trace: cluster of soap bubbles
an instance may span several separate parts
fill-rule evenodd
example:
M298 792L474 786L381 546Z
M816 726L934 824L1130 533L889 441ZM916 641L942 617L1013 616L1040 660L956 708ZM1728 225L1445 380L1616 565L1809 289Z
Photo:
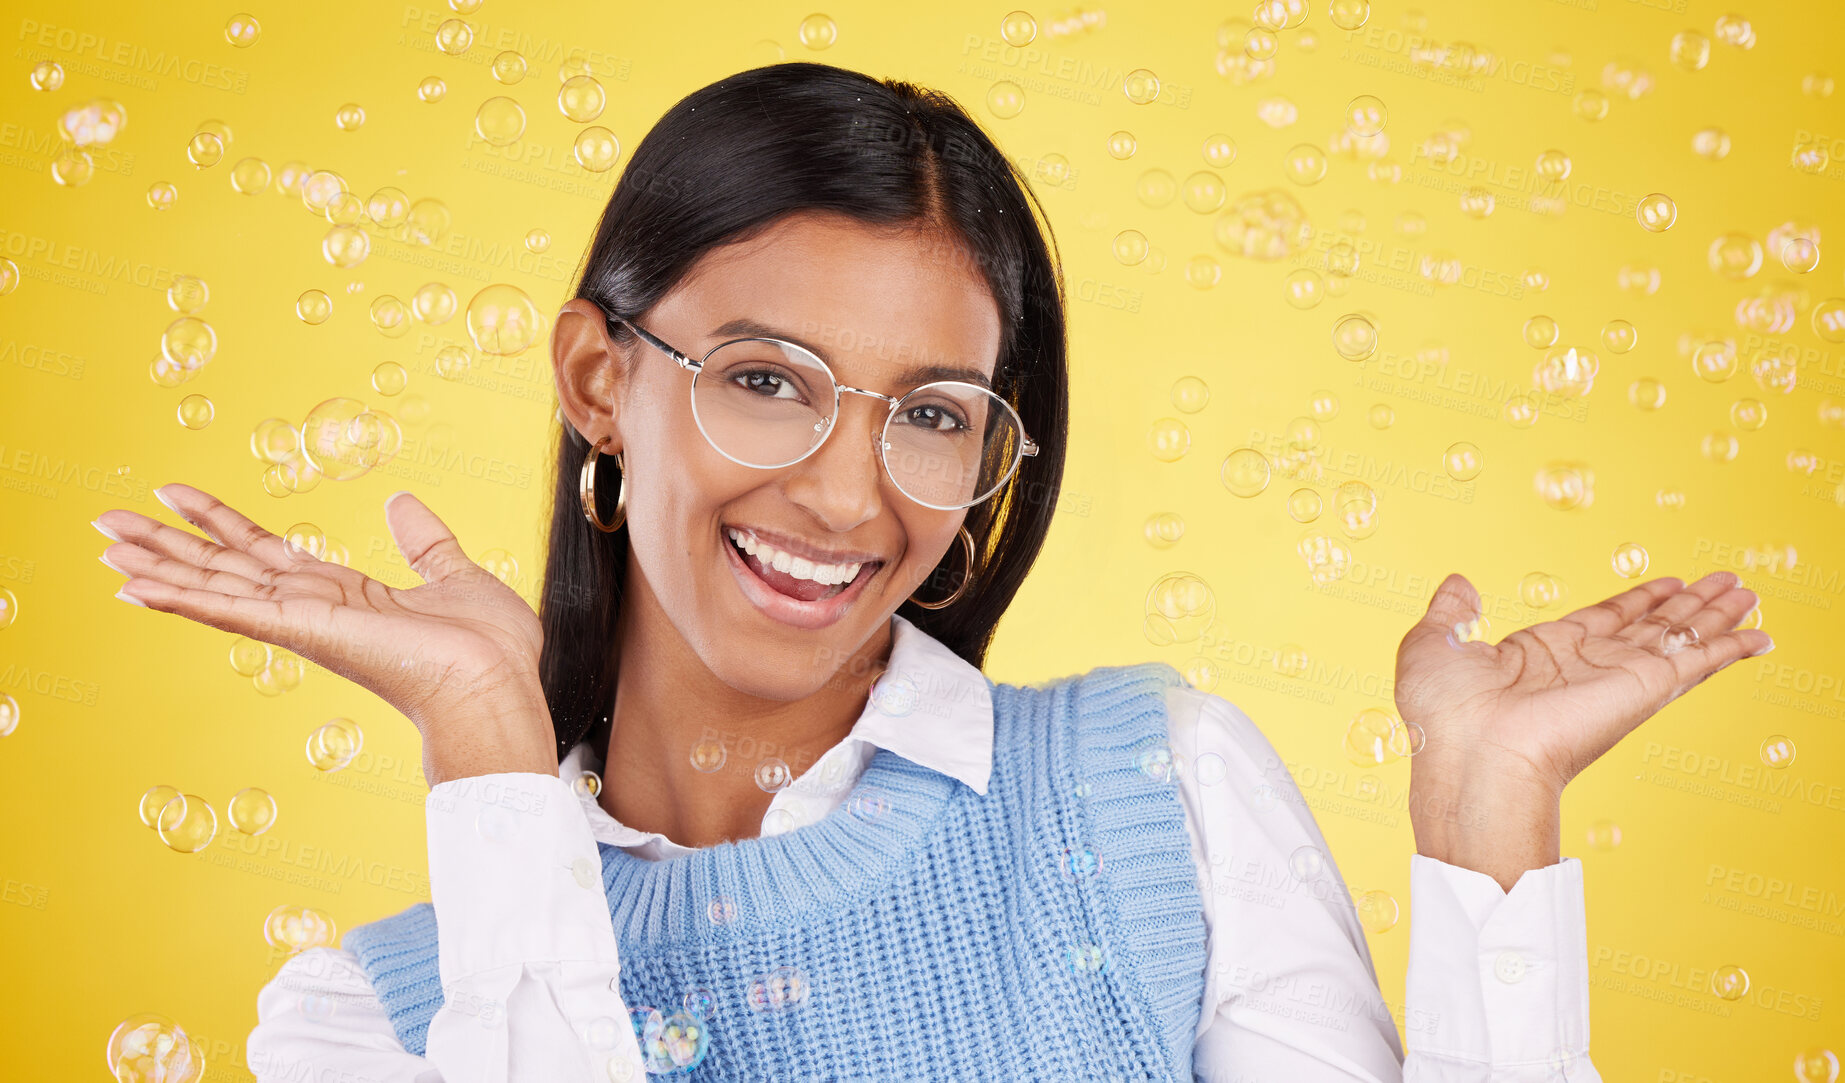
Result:
M301 657L280 647L247 637L239 636L234 639L229 654L230 668L239 675L250 678L252 685L260 694L271 697L293 690L300 686L306 664ZM342 556L345 548L340 546Z
M150 364L150 377L159 387L176 387L195 378L216 356L218 345L215 329L200 314L209 300L210 292L206 282L196 277L176 274L166 293L168 305L178 315L162 333L159 353ZM179 405L177 415L181 425L191 429L201 429L210 424L214 415L214 405L205 395L187 395Z
M144 792L138 801L138 814L144 826L154 830L166 845L178 852L195 854L214 841L218 828L217 815L210 803L199 795L182 793L172 786L157 784ZM226 807L232 828L247 836L261 835L273 826L277 813L276 801L268 792L256 787L246 787L233 795Z
M1422 750L1426 738L1419 724L1398 719L1392 712L1376 707L1368 707L1358 711L1348 723L1343 746L1347 760L1357 766L1371 768L1413 756Z
M796 967L784 965L774 968L754 978L749 984L745 999L750 1010L759 1013L780 1013L799 1009L808 1002L811 986L806 975Z
M284 904L276 906L266 917L264 924L264 937L269 946L297 953L313 948L332 946L336 940L337 930L334 921L322 912L309 907Z
M619 139L606 127L589 124L601 117L607 104L607 92L595 74L589 53L575 49L561 61L557 72L560 84L555 100L558 111L573 123L588 125L574 137L573 152L577 164L589 172L600 173L612 168L620 154ZM508 95L494 95L482 101L472 117L472 134L494 147L511 147L527 133L528 114L518 100ZM444 20L435 30L434 41L440 53L451 56L465 55L475 42L474 28L466 19L457 17ZM493 57L489 66L494 79L504 85L516 85L525 78L529 66L524 55L514 50L503 50ZM418 100L432 105L446 98L448 84L441 76L424 76L415 87ZM812 31L817 41L823 30L817 23ZM826 20L825 26L833 25L824 15L809 18Z
M308 760L318 771L329 772L337 771L349 765L362 748L364 737L362 728L349 718L335 718L314 729L307 737L305 751Z
M701 1064L708 1052L710 1037L704 1018L686 1010L678 1010L665 1015L655 1007L643 1006L630 1009L630 1020L639 1043L646 1073L652 1075L690 1072Z
M1146 598L1142 629L1150 642L1161 646L1198 640L1215 616L1215 595L1203 578L1188 572L1173 572L1160 577L1151 587Z
M206 1067L204 1054L197 1042L176 1021L156 1013L139 1013L125 1018L114 1028L107 1041L105 1050L106 1062L112 1078L123 1083L196 1083L204 1078Z

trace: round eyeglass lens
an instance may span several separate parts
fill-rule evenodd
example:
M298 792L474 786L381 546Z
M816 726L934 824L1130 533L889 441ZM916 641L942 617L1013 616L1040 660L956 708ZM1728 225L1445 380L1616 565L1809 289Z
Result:
M835 389L830 372L818 358L798 346L772 339L752 338L724 344L706 358L694 384L693 402L696 421L715 448L732 460L755 467L775 468L799 461L824 438L834 409ZM1016 414L1003 399L979 385L960 381L942 381L923 385L905 395L891 413L883 434L884 463L897 487L920 504L946 509L970 506L990 496L1008 480L1019 459L1022 433Z

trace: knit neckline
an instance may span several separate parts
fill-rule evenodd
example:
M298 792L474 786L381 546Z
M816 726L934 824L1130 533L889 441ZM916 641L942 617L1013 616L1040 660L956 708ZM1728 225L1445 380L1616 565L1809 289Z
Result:
M845 801L819 820L778 835L721 842L672 859L652 860L636 857L611 844L599 842L605 888L619 943L628 951L632 945L658 946L743 933L764 925L781 925L812 909L828 910L885 881L906 865L959 790L976 797L964 783L881 748L873 757Z

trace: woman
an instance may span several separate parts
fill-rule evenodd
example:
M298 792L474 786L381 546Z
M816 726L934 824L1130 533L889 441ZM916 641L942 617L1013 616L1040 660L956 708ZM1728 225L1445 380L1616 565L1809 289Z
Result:
M739 73L684 98L649 133L620 180L551 342L562 425L541 616L469 558L435 514L407 492L386 500L389 529L423 586L399 591L297 551L197 488L166 485L161 498L211 542L121 509L99 518L126 600L287 647L373 690L409 717L423 735L432 899L292 958L262 992L248 1057L260 1079L505 1080L621 1079L686 1070L710 1078L1598 1079L1588 1055L1587 973L1579 863L1558 857L1558 799L1566 782L1664 704L1735 660L1771 648L1767 634L1736 628L1756 599L1724 572L1688 585L1665 577L1489 645L1454 633L1477 614L1478 593L1458 574L1443 581L1397 652L1396 704L1427 740L1411 763L1412 941L1406 1004L1386 1007L1349 897L1297 788L1262 733L1228 701L1187 687L1166 663L1113 666L1031 687L992 683L980 670L997 623L1043 544L1062 476L1067 404L1061 278L1020 179L974 122L945 96L829 66L794 62Z

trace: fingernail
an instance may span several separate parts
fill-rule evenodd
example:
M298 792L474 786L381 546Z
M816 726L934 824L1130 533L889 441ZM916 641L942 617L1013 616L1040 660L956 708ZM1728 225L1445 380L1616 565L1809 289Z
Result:
M123 539L113 530L100 522L100 520L93 520L91 525L106 537L113 541L119 542Z
M1753 653L1750 657L1757 657L1768 653L1775 649L1775 645L1772 638L1766 646Z
M388 496L384 503L384 507L388 509L392 502L400 496L413 495L407 490L399 490Z
M104 565L119 574L128 574L108 560L106 556L100 554L98 558Z
M128 594L124 591L117 591L114 597L138 606L145 607L146 603Z
M177 513L179 510L176 506L163 492L164 486L153 490L153 494L167 507Z

